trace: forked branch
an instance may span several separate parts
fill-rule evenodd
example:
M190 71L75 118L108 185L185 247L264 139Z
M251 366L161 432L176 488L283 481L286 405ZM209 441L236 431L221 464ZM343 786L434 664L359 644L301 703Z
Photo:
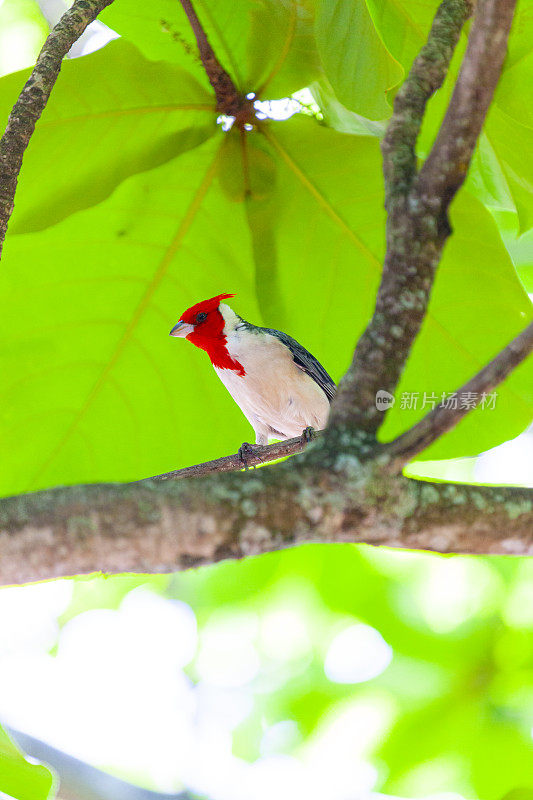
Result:
M415 166L415 142L423 118L426 102L443 80L462 27L472 10L471 0L444 0L439 8L426 45L416 59L404 85L395 99L393 116L383 143L387 211L387 250L373 317L357 345L351 366L342 382L332 409L328 430L337 435L336 429L365 430L374 435L385 417L376 407L375 398L379 389L394 394L412 347L427 313L432 287L444 244L450 233L447 217L448 208L467 171L475 145L500 75L516 0L478 0L468 45L452 99L433 149L417 177Z

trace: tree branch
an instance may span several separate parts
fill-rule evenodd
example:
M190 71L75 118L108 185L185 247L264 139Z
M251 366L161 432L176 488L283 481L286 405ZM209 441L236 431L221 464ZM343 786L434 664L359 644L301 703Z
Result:
M409 461L457 424L474 406L464 408L439 405L429 413L418 423L384 448L387 453L394 457L394 470L399 470ZM483 394L488 394L512 372L533 350L533 322L486 366L454 394L470 393L477 396L476 406Z
M408 76L394 100L394 112L382 142L382 149L386 196L386 207L390 212L394 210L394 202L396 198L404 198L410 189L416 173L416 143L428 102L432 96L442 85L447 74L452 57L465 21L471 16L473 9L473 0L448 0L440 5L436 13L426 44L415 59Z
M303 435L298 437L262 447L256 445L251 453L246 453L245 464L239 453L233 454L159 475L149 479L161 481L166 480L199 477L220 472L229 472L238 471L268 463L302 452L308 446L310 439ZM312 438L317 438L321 432L313 431Z
M479 0L470 35L469 43L451 102L435 145L417 178L415 174L415 143L427 101L444 77L462 26L471 11L470 0L444 0L439 8L427 42L395 100L393 116L383 143L387 211L387 250L373 317L357 345L351 366L341 384L332 408L327 436L337 437L336 428L351 430L361 429L375 435L385 416L375 405L376 392L381 389L393 394L426 314L436 271L450 228L447 219L447 209L467 170L474 147L501 71L515 0Z
M188 481L149 481L139 484L66 487L0 501L0 583L9 584L60 576L95 572L163 572L271 551L306 542L358 542L443 552L533 554L533 495L529 490L417 482L398 475L386 475L376 462L359 463L354 456L340 455L333 470L307 470L297 455L290 462L242 474L216 475Z
M247 122L251 122L256 118L253 106L253 99L247 99L236 87L228 73L223 68L216 56L193 6L191 0L180 0L181 4L188 19L196 39L201 60L208 78L215 92L217 104L217 110L222 113L236 118L236 123L240 128Z
M470 35L465 55L447 112L432 149L420 171L417 183L417 192L423 203L437 215L445 214L451 200L466 178L468 168L500 75L507 50L507 43L517 0L480 0Z
M10 114L5 132L0 141L0 257L9 221L14 207L14 198L24 153L35 128L36 123L43 112L62 65L62 61L74 43L81 35L86 28L112 0L75 0L71 8L65 12L44 43L33 70Z

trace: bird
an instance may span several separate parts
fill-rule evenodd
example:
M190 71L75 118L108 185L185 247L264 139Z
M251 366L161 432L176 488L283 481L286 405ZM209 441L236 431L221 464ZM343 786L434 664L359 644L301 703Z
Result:
M336 385L325 369L313 355L289 335L274 329L253 325L234 312L223 300L233 298L235 294L220 294L197 303L185 310L170 332L171 336L184 338L207 353L217 374L253 428L255 435L255 446L245 441L238 451L246 466L246 452L256 453L272 439L283 440L301 436L309 441L314 431L325 429Z

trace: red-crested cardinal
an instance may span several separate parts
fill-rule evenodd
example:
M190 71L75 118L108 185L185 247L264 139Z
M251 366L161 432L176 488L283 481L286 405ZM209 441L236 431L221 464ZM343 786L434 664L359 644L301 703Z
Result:
M219 377L254 429L257 445L266 445L269 439L288 439L305 433L310 428L320 430L325 427L331 402L336 390L335 383L314 356L292 338L283 332L250 324L237 315L223 300L235 296L231 294L222 294L198 303L185 311L170 332L170 336L183 337L207 352Z

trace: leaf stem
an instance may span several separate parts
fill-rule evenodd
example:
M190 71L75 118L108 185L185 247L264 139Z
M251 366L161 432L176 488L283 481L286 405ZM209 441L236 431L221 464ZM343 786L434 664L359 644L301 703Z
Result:
M235 117L238 127L242 127L247 122L251 122L256 118L253 106L253 99L248 99L238 90L230 76L222 66L217 58L196 12L190 0L180 0L181 4L188 19L196 39L201 60L208 78L215 93L217 104L217 110L221 113Z

